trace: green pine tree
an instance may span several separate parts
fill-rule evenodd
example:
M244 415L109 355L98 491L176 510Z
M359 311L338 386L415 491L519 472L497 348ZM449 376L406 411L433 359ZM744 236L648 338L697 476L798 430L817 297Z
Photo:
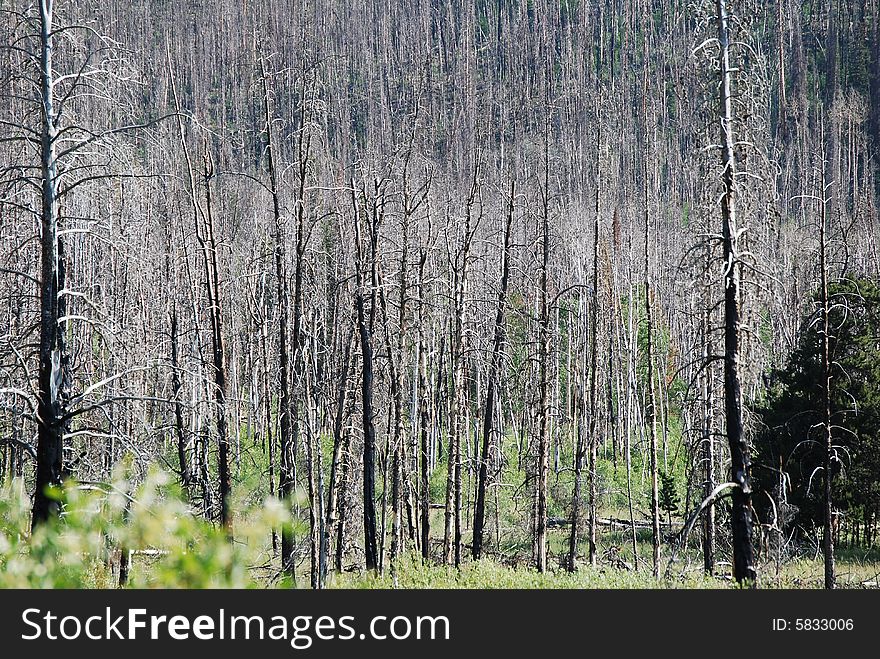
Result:
M660 472L661 485L659 495L659 508L667 514L668 523L671 524L671 516L678 513L680 504L680 499L677 491L674 474L665 472Z
M861 521L866 531L872 533L874 521L880 516L880 287L875 281L848 279L832 283L829 288L832 305L830 320L834 329L830 341L831 358L835 366L832 388L833 441L839 457L832 479L835 507L851 519ZM778 522L799 529L817 528L822 522L823 491L816 470L823 464L823 446L821 440L822 373L820 324L811 316L805 320L798 345L783 367L767 375L769 390L765 400L756 406L758 425L753 463L753 486L756 491L764 490L769 496L755 497L756 507L763 520L770 521L784 512L770 507L770 498L777 502L784 499L786 512ZM786 491L780 492L782 482Z

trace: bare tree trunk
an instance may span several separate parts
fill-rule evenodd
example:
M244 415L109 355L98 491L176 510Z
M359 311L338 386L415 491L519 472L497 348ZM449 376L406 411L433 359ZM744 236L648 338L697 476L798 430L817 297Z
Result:
M650 210L650 177L648 157L644 158L644 174L643 189L645 245L644 251L646 332L647 337L646 346L647 374L648 397L646 414L650 440L651 494L652 537L652 566L654 578L659 578L660 555L660 522L658 488L657 441L656 416L656 398L654 364L653 337L654 332L652 311L651 262L650 255L651 233ZM649 118L647 93L648 89L646 72L644 92L644 139L646 146L653 139L648 134Z
M633 339L634 329L634 310L632 284L633 240L629 239L629 258L630 268L627 274L628 279L627 330L627 342L628 346L626 372L627 383L626 392L626 415L624 423L624 444L627 496L630 527L630 534L634 566L637 570L639 562L637 543L637 532L635 523L634 504L632 482L632 439L634 400L634 378L633 374L635 357L635 347ZM622 332L618 325L618 338L619 352L623 352L623 340L621 336ZM617 314L623 322L622 312ZM614 305L619 306L616 300Z
M304 100L300 103L299 122L299 138L297 142L296 168L297 178L296 205L296 224L293 303L291 362L289 366L290 385L288 393L290 400L283 413L289 415L289 437L281 431L280 446L279 493L282 499L289 500L294 490L296 478L296 451L301 432L301 417L296 397L303 396L304 365L303 344L303 297L306 242L305 212L306 194L306 184L309 168L311 134L307 125L308 115L308 103ZM295 572L295 563L293 553L293 537L288 527L282 534L282 567L293 577ZM302 80L302 96L307 96L306 81ZM277 180L274 188L273 202L277 201ZM276 264L283 253L276 252ZM271 169L275 170L274 158ZM278 216L276 211L276 225Z
M193 213L193 225L202 253L203 264L207 280L207 291L209 301L213 299L213 291L210 281L210 261L202 227L208 223L207 214L201 202L196 180L196 174L183 125L181 108L171 63L170 51L166 51L169 80L176 111L176 120L181 149L184 157L187 177L187 189ZM196 439L195 454L199 485L202 495L204 513L209 519L213 513L213 494L210 482L208 459L209 432L207 428L202 426L202 417L197 411L193 416L193 435ZM200 334L199 323L199 314L196 302L196 279L186 258L186 267L191 289L191 299L193 311L193 318L196 325L196 337ZM206 360L201 348L201 343L197 338L199 358L198 369L198 377L193 384L193 407L198 396L198 392L206 381L202 374L202 370L206 365ZM209 390L208 395L216 400L216 393ZM211 304L209 312L213 314L215 305ZM206 160L205 167L207 172L208 164Z
M350 453L350 435L345 433L342 451L342 472L339 485L338 521L336 526L335 551L335 555L334 559L336 572L343 572L343 561L345 552L345 548L347 521L347 514L348 508L346 504L348 497L348 489L351 470Z
M263 434L267 451L268 465L269 495L274 498L276 494L275 478L276 438L273 432L274 427L272 405L273 400L268 348L269 315L265 298L260 302L263 307L262 312L260 337L263 374L263 409L265 429ZM271 528L271 535L273 556L278 551L278 536L276 528Z
M462 493L461 470L461 437L463 433L467 436L464 409L464 319L467 290L470 249L473 233L472 209L477 194L480 171L475 164L470 192L467 201L463 243L453 267L454 287L454 314L451 320L450 361L452 372L452 389L450 393L449 444L448 450L446 506L444 522L444 555L445 561L458 567L461 561L461 507Z
M487 379L482 441L473 525L472 557L475 561L481 558L483 542L486 494L494 416L497 381L501 365L504 336L505 312L510 270L511 233L515 206L515 181L511 180L509 203L504 230L500 284L494 329L492 354Z
M451 345L451 364L453 371L453 384L450 396L448 428L446 491L444 517L444 561L448 564L454 563L454 521L457 512L455 490L459 475L459 449L457 445L458 441L458 406L457 402L459 386L457 360L455 356L456 348L455 333L453 329Z
M709 498L715 487L715 455L714 446L715 442L713 422L712 375L712 366L710 362L711 322L712 312L708 301L702 315L703 355L702 400L703 408L702 459L704 463L704 470L705 476L703 497ZM707 575L714 574L715 550L715 513L714 502L710 502L706 508L704 516L704 534L703 541L704 569ZM707 246L707 269L709 264L709 251Z
M788 120L788 104L786 86L786 66L785 43L785 35L783 7L785 0L777 0L776 26L777 30L777 55L779 74L779 82L778 86L779 100L778 113L779 111L778 125L783 139L786 143L789 139Z
M589 480L589 518L588 541L589 561L592 566L597 565L597 479L598 451L597 430L598 426L597 383L598 375L599 273L599 259L601 180L601 124L597 108L597 123L600 127L597 131L596 152L596 191L594 211L592 293L590 345L590 416L588 437L589 451L588 476ZM575 453L575 466L574 487L567 567L571 571L577 571L577 550L580 527L581 487L584 454L586 449L582 431L578 432Z
M355 298L362 355L362 417L364 438L363 443L363 496L366 569L375 571L378 567L378 556L375 499L375 430L373 422L372 396L373 384L373 363L372 348L364 310L365 303L363 295L360 291Z
M589 479L590 514L589 521L589 556L590 564L595 567L597 563L598 472L598 439L597 434L599 410L597 401L598 387L599 284L599 257L601 182L601 127L600 118L597 111L597 116L596 171L596 191L595 206L592 285L593 291L591 349L590 384L590 419L588 440L590 444L588 475ZM573 566L577 554L572 554L570 558ZM576 552L576 537L574 540Z
M278 442L280 456L278 494L287 506L293 490L293 471L292 460L294 439L291 418L292 411L290 381L291 367L289 351L289 294L285 258L285 239L281 210L272 126L271 96L268 84L268 76L265 66L265 60L261 55L259 59L263 97L264 129L266 136L266 153L273 210L274 247L273 251L275 268L276 294L279 309L278 326L279 362L278 417L279 421ZM281 535L281 569L293 575L295 569L293 557L293 539L290 531L283 527Z
M180 399L182 388L179 369L178 320L176 305L172 304L170 323L171 365L172 395L175 420L175 430L181 486L184 492L188 493L192 478L186 436L184 431L183 404Z
M289 417L289 435L285 436L285 432L281 432L280 444L279 494L283 500L290 502L295 487L297 464L297 450L301 432L301 416L296 396L304 397L303 389L304 361L302 341L303 337L303 282L305 262L305 233L304 204L305 176L308 168L307 161L301 158L298 167L300 175L297 198L295 251L291 343L289 371L288 405L282 414ZM291 529L287 526L282 532L282 568L292 576L295 572L294 542ZM284 282L283 289L288 285Z
M41 234L40 239L41 257L38 421L37 455L32 520L34 526L60 513L60 503L48 490L61 485L63 440L67 423L65 419L65 388L67 384L67 359L59 320L64 314L59 293L64 287L64 268L63 251L58 234L59 215L57 157L55 148L58 131L54 103L52 0L42 0L40 4L40 91L42 99L42 122L40 140L41 172Z
M737 249L738 231L736 221L736 165L733 129L734 121L731 99L731 73L727 0L716 0L718 36L720 47L720 121L724 193L721 199L724 276L724 325L725 329L724 378L726 429L730 449L732 478L737 485L732 492L732 511L731 515L733 538L734 577L739 582L754 586L756 578L752 544L750 462L748 444L744 433L741 386L739 372L739 341L740 325L739 286L740 276Z
M394 428L390 447L392 492L391 500L392 510L391 566L393 573L396 560L401 549L402 497L402 481L404 434L403 403L403 371L406 328L405 322L406 314L407 289L406 285L408 250L408 229L409 213L405 210L402 231L402 239L403 243L398 282L398 325L396 346L392 346L387 302L382 286L379 287L379 297L383 313L385 348L388 355L388 363L390 373Z
M833 527L832 484L832 468L834 460L834 451L832 429L832 395L831 391L832 371L832 364L830 352L830 336L832 329L830 319L831 302L829 298L827 250L827 192L830 186L826 181L826 162L822 162L821 190L820 245L821 308L822 321L821 338L823 382L822 386L823 402L824 465L824 524L823 535L824 571L824 584L826 589L835 589L835 565Z
M430 556L430 480L431 460L429 443L431 435L429 406L430 402L429 379L427 369L427 349L425 345L424 327L425 311L425 268L428 254L426 248L421 247L418 276L419 300L418 306L419 328L419 387L421 396L420 409L420 433L421 437L420 448L421 459L420 470L420 489L421 547L422 559L427 560Z
M320 457L320 446L317 440L313 418L313 410L318 406L312 391L312 383L309 375L313 373L313 364L309 364L309 368L306 374L306 385L303 395L306 401L304 417L305 421L306 476L307 480L309 508L310 570L310 588L315 589L322 589L325 572L323 564L323 549L324 545L323 534L324 523L323 512L323 494L320 487L321 472Z
M420 522L422 559L427 560L431 555L431 492L430 488L431 460L430 438L431 434L430 393L428 370L428 352L425 335L425 266L428 260L428 250L423 244L419 249L419 303L418 307L419 329L419 358L416 366L418 370L418 385L421 398L419 403L421 440L419 450L421 457L419 486L420 496ZM430 224L427 231L430 235Z
M375 501L376 445L373 405L373 354L371 330L375 313L376 269L376 252L377 228L375 216L371 219L372 223L370 237L371 275L370 309L368 318L366 308L362 270L364 265L363 261L359 206L352 183L352 200L356 237L357 261L356 268L357 290L355 297L355 304L362 357L361 381L363 444L362 466L363 470L363 502L365 566L367 570L377 571L379 566L378 544Z
M206 269L209 305L209 314L212 332L212 352L214 372L214 395L216 422L218 437L218 469L221 524L231 532L231 518L229 508L229 498L231 491L231 477L229 465L229 451L227 417L227 399L228 395L225 352L223 337L222 303L219 280L219 272L211 192L211 180L214 174L213 166L206 151L204 179L206 195L205 236L197 235L202 246Z
M334 534L338 537L341 524L340 508L342 504L342 500L340 496L341 484L341 474L344 457L343 453L345 441L344 425L346 402L348 395L348 381L351 359L353 335L353 327L349 332L344 344L343 362L340 373L333 431L334 443L329 485L328 484L327 525L328 534ZM341 565L337 562L337 571L341 570Z
M542 251L539 278L539 343L538 350L539 372L539 394L540 398L537 464L537 498L535 514L535 565L539 572L545 572L547 568L547 507L548 487L550 402L549 395L550 321L549 272L550 250L549 185L549 118L548 126L545 130L545 142L541 229L541 239Z

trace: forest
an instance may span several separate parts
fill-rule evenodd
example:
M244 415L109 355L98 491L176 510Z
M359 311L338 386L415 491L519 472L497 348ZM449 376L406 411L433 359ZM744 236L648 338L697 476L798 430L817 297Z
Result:
M858 0L0 0L0 587L246 587L880 588L880 215L880 1Z

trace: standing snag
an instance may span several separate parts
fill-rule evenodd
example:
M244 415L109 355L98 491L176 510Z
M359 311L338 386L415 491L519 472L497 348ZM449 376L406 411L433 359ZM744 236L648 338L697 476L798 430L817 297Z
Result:
M735 119L732 107L732 69L730 55L730 38L729 19L726 0L716 0L716 21L720 54L719 83L719 124L721 140L723 194L721 198L724 304L724 390L726 431L730 453L732 481L737 485L732 494L731 520L733 536L734 578L739 582L755 585L756 577L752 541L751 483L749 449L743 422L742 392L739 369L740 357L740 263L737 245L740 230L737 224L737 169L734 131Z

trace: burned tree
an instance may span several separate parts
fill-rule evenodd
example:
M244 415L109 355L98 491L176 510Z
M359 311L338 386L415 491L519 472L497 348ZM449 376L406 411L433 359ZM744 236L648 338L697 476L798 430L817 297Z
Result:
M744 430L742 393L739 369L740 361L740 258L737 247L740 230L737 223L737 166L734 131L735 119L732 106L732 78L733 68L731 64L729 18L726 0L716 0L716 21L720 59L719 78L719 124L721 140L722 181L724 190L721 199L721 213L723 256L724 318L724 390L726 431L730 453L732 481L737 485L733 490L731 519L733 535L734 577L740 583L754 584L756 577L752 544L751 494L749 445Z

